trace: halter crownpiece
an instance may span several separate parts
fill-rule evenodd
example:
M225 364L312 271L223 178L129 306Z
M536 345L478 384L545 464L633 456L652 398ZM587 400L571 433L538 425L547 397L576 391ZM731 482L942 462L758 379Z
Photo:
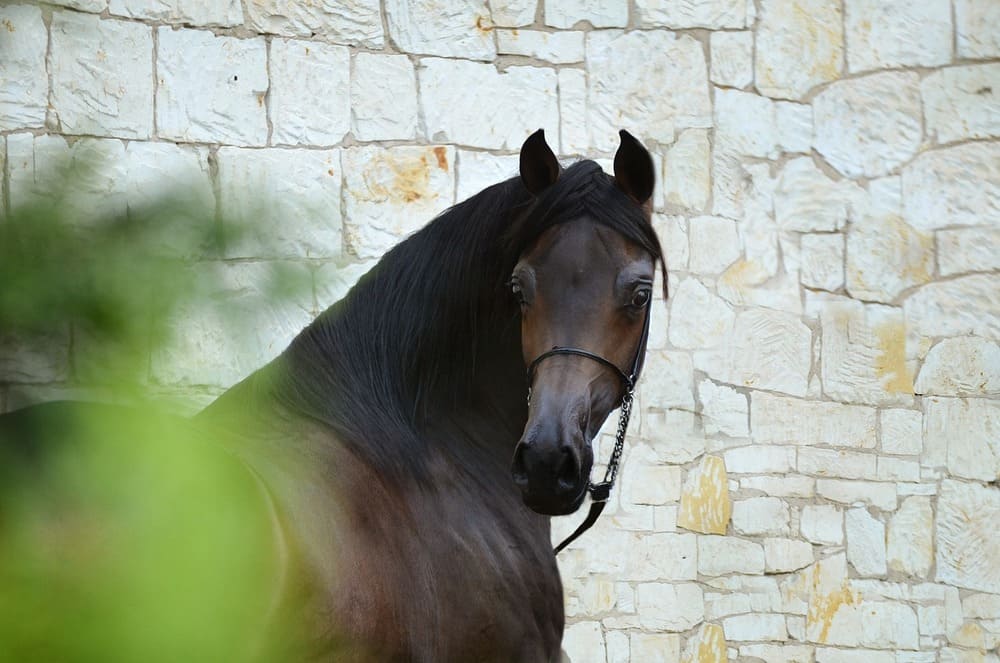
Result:
M528 388L527 401L531 402L533 380L537 366L547 358L558 355L575 355L595 361L613 370L622 381L624 391L620 405L620 413L614 447L603 480L597 484L590 480L587 490L591 498L591 506L587 516L580 526L553 550L556 555L594 525L605 508L617 476L632 408L636 380L641 370L649 331L651 301L646 309L642 334L632 364L630 373L626 374L618 365L599 355L582 349L572 347L556 346L535 358L527 368Z

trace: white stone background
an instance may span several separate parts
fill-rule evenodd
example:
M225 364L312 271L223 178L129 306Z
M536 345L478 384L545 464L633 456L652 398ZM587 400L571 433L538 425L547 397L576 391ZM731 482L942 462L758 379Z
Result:
M256 322L249 338L232 338L206 313L187 318L184 346L151 358L148 380L161 393L209 398L268 359L392 244L456 201L516 172L516 149L539 126L563 159L592 156L609 163L620 127L630 129L652 150L660 173L655 221L668 255L672 298L658 307L619 492L601 523L561 557L569 622L565 646L573 662L740 661L843 663L997 662L1000 639L1000 48L1000 0L409 0L68 0L0 6L0 150L5 210L30 200L53 159L99 154L106 164L75 185L71 198L82 213L129 210L169 185L227 216L263 215L263 228L215 264ZM67 333L0 350L0 408L84 391ZM313 279L313 296L275 306L255 288L266 262L279 260Z

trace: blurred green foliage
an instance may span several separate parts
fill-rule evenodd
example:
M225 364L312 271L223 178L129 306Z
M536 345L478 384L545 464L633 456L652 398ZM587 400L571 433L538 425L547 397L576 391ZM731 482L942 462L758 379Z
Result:
M252 474L216 440L185 419L163 414L143 404L148 398L146 378L150 354L170 341L177 312L200 306L226 307L226 286L192 263L217 261L224 254L222 238L234 239L245 229L216 220L214 211L177 204L175 195L120 217L80 220L69 196L72 172L48 193L0 218L0 343L43 335L55 329L73 329L76 358L99 368L102 389L130 406L48 405L0 417L0 661L229 661L282 659L275 643L286 643L273 605L283 570L277 555L275 524L266 495ZM275 298L292 296L311 286L275 270L264 291ZM241 320L233 320L233 333L240 333Z

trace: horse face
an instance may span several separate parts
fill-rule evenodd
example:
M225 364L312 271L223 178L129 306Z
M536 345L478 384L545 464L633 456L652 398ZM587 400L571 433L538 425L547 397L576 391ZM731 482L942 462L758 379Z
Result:
M526 365L556 346L583 350L613 363L627 376L645 349L643 331L652 296L655 258L610 228L584 217L555 225L542 234L514 267L510 285L521 303L521 342ZM621 404L626 388L620 373L600 361L574 354L554 354L535 366L527 424L513 456L512 475L528 508L547 515L563 515L577 510L586 496L593 460L591 442L612 410ZM623 134L623 145L615 159L616 185L647 212L653 179L650 155L630 136ZM558 164L537 133L525 143L521 156L522 180L536 195L547 179L558 178ZM525 162L541 157L549 164L533 167ZM541 152L527 158L529 151Z
M582 219L550 228L516 266L512 280L522 300L522 348L526 364L555 346L578 348L607 359L628 375L640 347L644 320L652 298L654 264L651 256L610 229ZM592 440L611 411L620 404L626 388L620 375L600 362L577 355L564 354L547 357L535 370L527 424L514 456L513 475L527 506L539 512L554 515L574 512L584 500L593 463Z

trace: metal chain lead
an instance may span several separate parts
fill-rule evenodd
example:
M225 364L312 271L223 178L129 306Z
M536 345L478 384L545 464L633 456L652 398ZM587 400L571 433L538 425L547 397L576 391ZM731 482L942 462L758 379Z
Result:
M626 433L630 418L633 401L633 392L630 388L623 397L615 444L603 481L613 485L616 478L623 449Z

